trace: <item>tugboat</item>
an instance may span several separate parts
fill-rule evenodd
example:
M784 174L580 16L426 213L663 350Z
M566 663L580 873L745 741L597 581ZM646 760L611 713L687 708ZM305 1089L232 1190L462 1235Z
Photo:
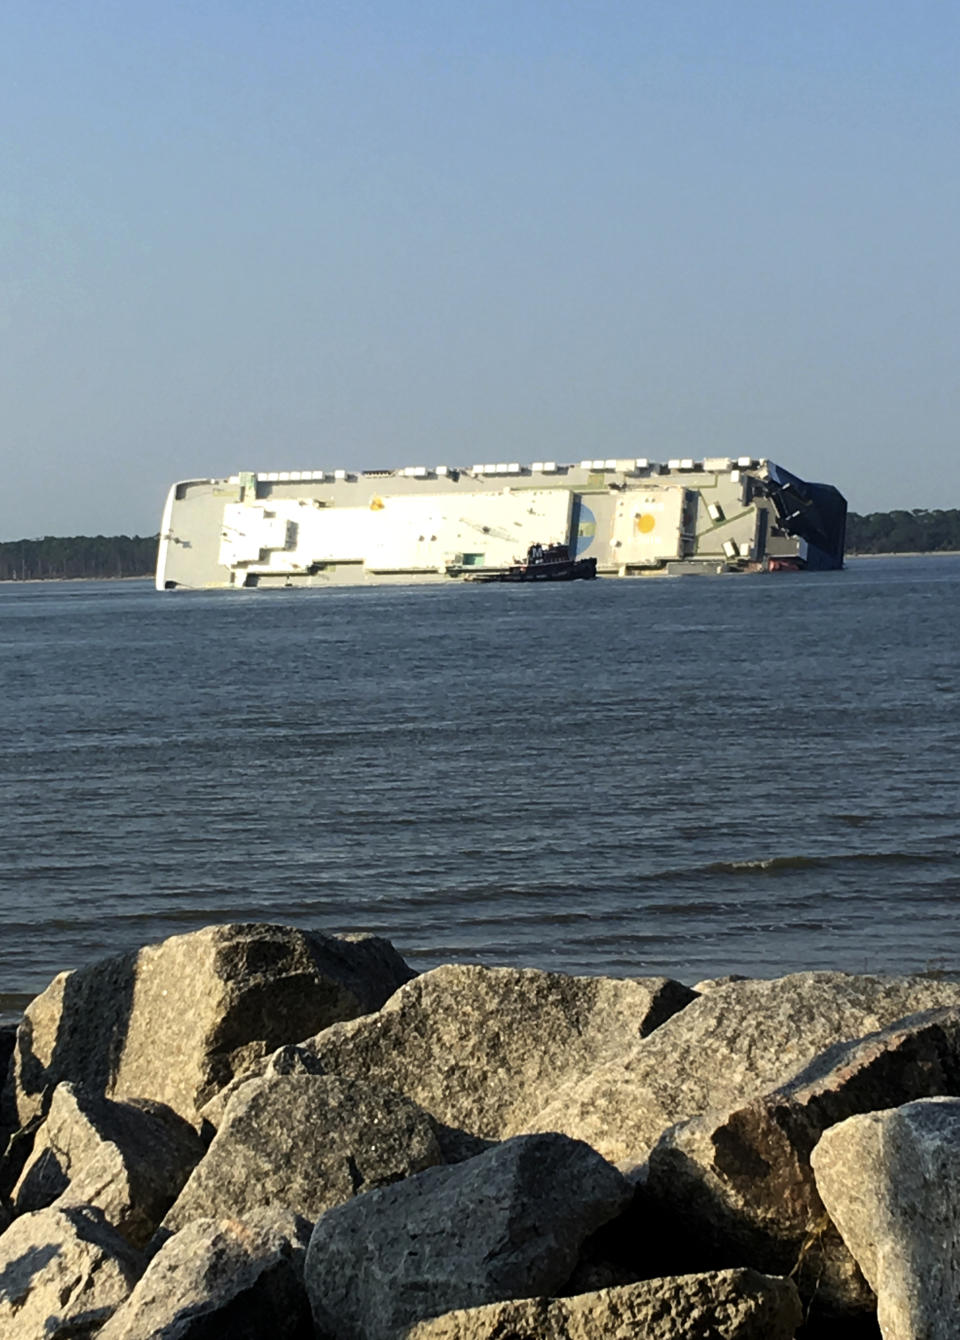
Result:
M467 576L465 580L474 582L487 583L495 582L520 583L551 581L566 581L596 578L596 558L572 559L566 544L550 544L545 547L536 542L530 545L525 559L504 570Z

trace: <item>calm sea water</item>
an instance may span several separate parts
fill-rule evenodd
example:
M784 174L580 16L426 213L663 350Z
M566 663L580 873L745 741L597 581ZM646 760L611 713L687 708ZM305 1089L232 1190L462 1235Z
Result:
M146 583L0 585L0 668L5 720L0 742L0 1006L13 1010L61 969L217 920L276 920L324 930L384 933L420 969L450 960L521 964L590 973L669 973L688 981L732 971L764 975L806 967L889 970L960 967L960 558L856 560L842 573L559 585L159 595Z

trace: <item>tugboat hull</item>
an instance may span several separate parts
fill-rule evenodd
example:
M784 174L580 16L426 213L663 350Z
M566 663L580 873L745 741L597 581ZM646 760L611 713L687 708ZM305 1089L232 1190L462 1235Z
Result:
M464 580L483 583L527 583L582 580L596 579L596 559L592 558L585 559L517 565L502 572L468 576Z

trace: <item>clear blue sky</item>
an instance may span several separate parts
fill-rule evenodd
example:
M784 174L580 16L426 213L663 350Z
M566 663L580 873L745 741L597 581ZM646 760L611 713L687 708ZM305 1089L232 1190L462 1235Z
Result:
M170 481L249 468L360 467L607 455L761 454L843 489L855 510L960 505L960 7L952 0L448 0L5 0L0 22L0 536L155 530Z

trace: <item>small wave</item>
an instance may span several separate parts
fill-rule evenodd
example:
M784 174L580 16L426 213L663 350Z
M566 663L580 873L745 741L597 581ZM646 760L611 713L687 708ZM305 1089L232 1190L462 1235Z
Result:
M808 856L800 855L715 862L701 868L706 874L749 873L763 874L827 868L852 865L877 865L881 866L935 864L943 859L936 855L896 851L888 852L841 853L823 856Z
M785 857L762 858L723 862L725 861L711 863L704 868L706 873L732 873L753 872L760 873L813 868L826 862L818 858L799 856Z
M632 881L640 885L668 883L673 884L698 880L715 875L775 873L815 868L819 866L832 864L832 858L791 856L783 857L756 858L710 862L702 865L669 867L648 873L637 873Z
M801 854L724 860L689 866L668 866L652 871L633 870L619 873L616 883L632 890L663 885L674 886L707 884L716 876L786 876L796 872L863 866L908 867L947 865L952 871L956 863L952 854L889 852L836 853L819 856ZM554 899L600 895L605 891L580 872L546 881L534 880L524 884L459 881L434 889L431 898L440 899L444 906L477 904L494 910L506 903L534 903L545 897ZM377 897L365 900L374 903L389 901L401 905L422 906L425 885L412 891L393 888ZM717 904L684 900L683 907L708 911ZM572 916L579 918L592 915L578 908ZM658 910L669 909L669 904L657 905Z

